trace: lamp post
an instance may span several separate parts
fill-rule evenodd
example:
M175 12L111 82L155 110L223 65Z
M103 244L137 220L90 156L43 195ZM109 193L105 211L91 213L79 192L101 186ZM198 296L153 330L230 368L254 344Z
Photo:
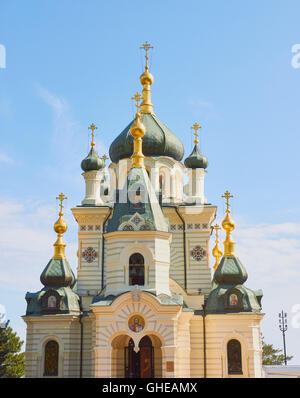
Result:
M285 313L284 314L283 309L281 313L279 313L279 328L283 335L284 353L284 359L285 365L287 365L286 354L286 347L285 336L285 332L286 332L288 327L287 324L287 313Z

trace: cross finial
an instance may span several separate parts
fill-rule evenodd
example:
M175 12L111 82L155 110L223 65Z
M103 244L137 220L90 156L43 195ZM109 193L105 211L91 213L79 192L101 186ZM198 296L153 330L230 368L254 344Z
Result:
M139 104L141 99L142 99L141 95L137 92L133 97L130 98L135 101L136 101L136 105L135 105L137 109L137 113L139 113L140 108L140 104Z
M99 128L93 123L87 128L91 130L92 130L92 139L91 146L93 147L95 146L94 139L94 130Z
M197 145L199 141L198 140L198 130L202 128L202 126L200 126L197 122L190 128L192 129L196 132L192 133L195 135L195 139L194 141L195 145Z
M233 194L232 196L228 190L225 190L227 191L223 194L225 195L221 195L223 196L221 197L226 199L226 204L227 208L226 211L227 213L230 212L229 207L230 207L229 200L231 198L233 198Z
M145 69L148 70L148 57L147 53L149 49L153 49L153 45L152 47L147 41L140 47L140 49L144 49L145 51L146 64Z
M104 154L102 157L102 158L104 161L104 162L109 158Z
M222 228L217 224L216 223L213 227L213 228L216 232L216 240L218 240L218 231Z
M62 193L57 197L55 198L59 200L60 200L60 205L59 203L60 208L60 212L59 215L62 215L63 201L67 199L69 199Z

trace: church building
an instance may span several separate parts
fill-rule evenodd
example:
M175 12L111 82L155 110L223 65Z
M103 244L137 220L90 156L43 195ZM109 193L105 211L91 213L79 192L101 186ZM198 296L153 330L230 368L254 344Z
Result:
M148 65L148 51L151 47L147 42L142 46L146 54L145 71L140 77L142 96L137 93L133 98L136 102L137 111L134 119L111 143L109 153L111 162L106 170L106 156L100 157L95 149L94 134L97 128L93 123L89 128L92 134L90 151L81 164L86 192L81 204L73 207L72 212L78 227L77 276L72 270L65 255L65 244L63 236L68 227L63 217L64 194L59 194L60 206L59 217L53 227L58 236L54 246L54 254L42 272L40 279L43 286L38 292L26 294L27 309L23 319L27 325L25 377L69 378L73 377L120 378L237 378L262 377L262 345L260 327L262 290L253 291L244 285L248 276L245 268L235 253L234 242L231 235L236 226L230 215L230 200L233 196L227 190L223 196L227 205L222 227L226 234L223 251L219 245L219 226L214 224L217 208L206 199L204 185L208 160L198 149L198 124L194 123L195 144L191 154L184 159L184 147L178 137L156 116L151 99L151 85L155 82ZM216 260L213 268L210 264L210 241L215 230L215 235L212 253Z

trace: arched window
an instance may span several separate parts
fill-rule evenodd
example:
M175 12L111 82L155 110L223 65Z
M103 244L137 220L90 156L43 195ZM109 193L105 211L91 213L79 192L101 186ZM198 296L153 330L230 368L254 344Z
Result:
M144 265L144 258L141 254L137 253L131 255L129 261L129 285L143 285L145 284Z
M227 347L228 368L228 374L242 374L242 360L241 349L241 345L239 341L235 339L233 339L228 342Z
M59 346L57 342L53 340L49 341L48 341L45 347L45 351L44 370L44 376L58 376L58 364Z

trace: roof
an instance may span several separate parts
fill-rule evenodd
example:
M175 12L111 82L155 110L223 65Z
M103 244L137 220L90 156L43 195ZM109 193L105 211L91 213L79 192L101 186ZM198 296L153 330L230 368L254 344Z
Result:
M146 129L146 133L143 139L143 154L146 156L167 156L179 161L183 158L184 152L183 144L175 134L153 114L141 114L141 120ZM134 118L129 124L112 143L109 150L109 154L112 162L117 163L120 159L129 158L133 152L133 138L130 132L130 128L135 120Z
M118 199L114 205L113 214L107 225L107 232L111 232L123 230L129 231L140 230L159 231L168 232L168 225L166 219L165 219L153 188L146 171L144 168L132 168L129 173L123 190L119 192Z
M209 313L228 313L251 312L261 312L261 301L263 294L261 290L255 291L248 288L243 285L246 281L248 277L246 270L239 259L234 256L224 256L221 261L214 275L212 286L212 289L207 299L206 306L206 311Z
M196 169L197 168L201 168L206 169L208 165L208 161L206 157L203 155L201 153L197 145L195 145L191 154L185 159L184 163L186 168Z

